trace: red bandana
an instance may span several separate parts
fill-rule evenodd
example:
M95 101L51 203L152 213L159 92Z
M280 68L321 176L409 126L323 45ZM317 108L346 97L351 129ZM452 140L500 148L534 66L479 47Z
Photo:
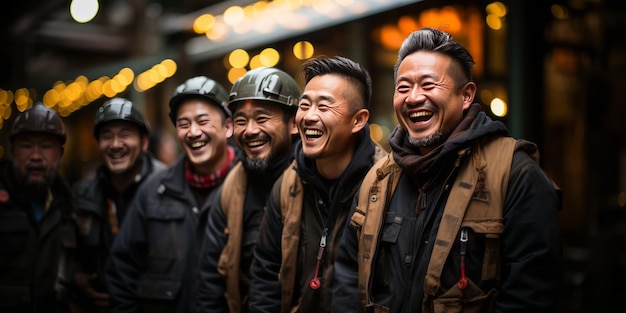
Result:
M199 175L193 172L190 165L188 161L185 162L185 175L188 182L190 186L201 189L209 189L219 184L223 181L230 170L234 162L235 154L233 149L231 146L227 146L227 159L223 166L217 172L206 175Z

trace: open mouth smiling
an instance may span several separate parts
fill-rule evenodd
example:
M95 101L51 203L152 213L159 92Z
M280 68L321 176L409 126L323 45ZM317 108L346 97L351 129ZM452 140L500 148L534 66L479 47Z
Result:
M251 148L253 148L261 146L267 143L267 140L253 140L255 141L251 141L247 142L247 145Z
M111 159L118 159L123 158L126 154L122 152L117 152L115 153L110 153L109 156Z
M414 112L410 114L409 115L410 120L415 123L421 122L425 122L429 120L434 114L433 112L429 111L417 111L419 112Z
M323 132L319 130L313 129L306 129L304 133L307 140L314 140L320 138L323 134Z
M189 144L192 150L196 150L201 148L205 146L208 143L205 141L197 141Z

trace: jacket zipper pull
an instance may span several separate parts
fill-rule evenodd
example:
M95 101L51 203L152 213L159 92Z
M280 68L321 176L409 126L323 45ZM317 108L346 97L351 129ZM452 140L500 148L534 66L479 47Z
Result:
M465 259L466 249L468 238L468 230L466 227L461 229L460 238L460 253L461 273L461 277L458 282L458 286L461 290L462 289L466 288L468 284L468 281L465 275Z
M318 276L322 258L326 244L327 230L328 229L324 229L323 234L320 240L319 250L318 251L317 258L317 262L315 272L313 279L311 279L310 283L310 287L315 290L320 288L321 284L319 279Z

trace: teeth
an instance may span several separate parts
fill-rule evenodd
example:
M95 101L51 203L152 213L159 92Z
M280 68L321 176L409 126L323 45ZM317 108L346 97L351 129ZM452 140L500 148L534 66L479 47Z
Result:
M322 134L322 132L318 130L308 129L306 130L305 131L305 135L310 136L321 136Z
M258 140L260 141L254 141L248 142L248 146L253 147L260 146L264 144L265 142L266 141L262 141Z
M423 117L432 116L433 114L432 112L428 111L417 111L419 112L415 112L411 114L410 113L410 118L414 118Z
M120 158L121 158L125 155L122 153L114 153L109 155L111 156L111 157L115 159Z
M198 148L203 146L206 145L206 142L193 142L192 144L191 142L191 147L194 148Z

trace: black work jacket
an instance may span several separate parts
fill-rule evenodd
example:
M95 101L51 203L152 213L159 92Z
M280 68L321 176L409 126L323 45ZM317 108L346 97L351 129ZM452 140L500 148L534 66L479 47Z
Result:
M43 216L40 222L36 222L30 202L32 196L29 191L19 186L14 176L11 161L1 159L0 164L0 312L67 312L66 293L71 257L76 244L71 192L61 178L57 177L50 187L53 199L50 206Z
M471 232L466 244L465 269L467 278L483 290L497 287L497 295L486 312L555 312L559 292L561 249L557 214L561 207L560 191L556 190L552 182L525 151L515 151L513 158L504 206L504 230L500 240L501 265L500 281L481 281L481 275L484 253L484 238L474 237ZM470 141L493 135L507 135L503 123L492 121L481 111L466 132L447 141L424 177L410 177L405 168L386 210L386 216L379 240L372 270L371 295L375 304L387 307L393 313L422 311L424 278L450 188L457 176L454 164L457 151L468 146ZM358 240L355 227L348 223L336 261L336 287L333 297L333 312L360 312L364 308L358 308L357 289L358 274L357 269ZM461 275L460 244L458 234L441 274L441 286L445 291L458 282ZM397 129L393 135L402 134Z
M196 312L197 268L200 248L204 239L206 223L211 201L219 185L210 190L202 203L198 203L193 191L185 178L184 164L187 156L183 156L168 169L152 175L139 189L136 195L113 245L106 269L106 278L111 300L112 312L175 312L179 313Z
M330 308L330 297L332 290L332 268L335 251L354 195L367 171L376 161L376 152L380 150L370 138L369 130L366 126L359 134L358 143L351 161L339 178L333 182L326 181L318 175L314 160L305 157L300 144L296 151L296 170L302 182L304 195L303 197L299 244L298 251L282 251L281 241L283 236L291 236L283 233L284 221L289 221L289 217L282 217L282 212L288 208L281 208L281 200L275 196L288 197L279 193L282 177L277 180L270 195L265 216L261 224L259 237L254 250L255 259L251 269L251 282L249 302L250 312L286 312L296 308L300 312L328 312ZM294 286L282 286L278 276L283 265L282 253L297 253L296 275ZM309 287L309 281L315 277L320 241L325 229L327 234L325 247L317 276L321 283L321 287L315 290ZM291 289L292 295L290 303L281 303L282 289Z
M115 218L118 226L122 225L123 218L133 198L139 187L151 174L166 169L165 165L145 152L142 156L142 165L139 173L134 180L122 193L118 193L112 185L109 172L105 165L101 165L93 178L82 180L74 185L75 207L79 232L78 241L77 261L79 266L78 270L85 273L97 273L97 282L92 286L99 291L106 291L104 280L104 269L115 234L111 230L111 218ZM115 206L115 217L110 215L108 201L112 201Z

